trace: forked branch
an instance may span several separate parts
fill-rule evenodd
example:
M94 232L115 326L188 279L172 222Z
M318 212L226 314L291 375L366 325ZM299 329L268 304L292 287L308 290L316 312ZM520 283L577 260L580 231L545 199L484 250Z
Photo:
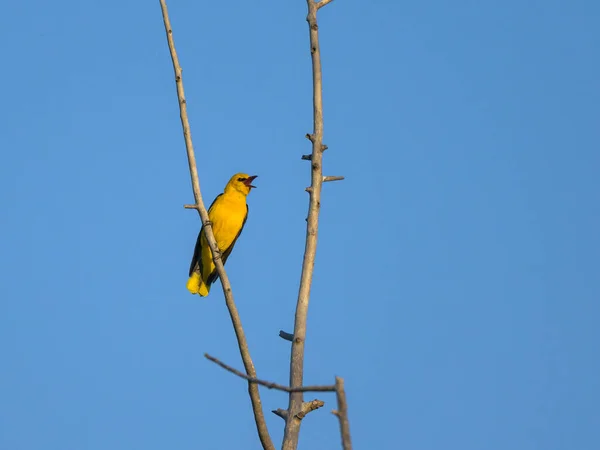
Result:
M230 283L224 268L219 250L209 221L209 217L202 198L188 117L182 77L182 71L175 48L172 29L167 10L166 0L160 0L162 14L174 71L182 125L187 153L189 168L195 201L192 208L197 209L204 227L205 235L211 251L217 272L220 278L227 306L235 332L241 357L248 377L256 377L256 372L250 354L239 314L236 307ZM263 411L257 384L248 382L248 388L259 438L265 450L276 450L269 435Z

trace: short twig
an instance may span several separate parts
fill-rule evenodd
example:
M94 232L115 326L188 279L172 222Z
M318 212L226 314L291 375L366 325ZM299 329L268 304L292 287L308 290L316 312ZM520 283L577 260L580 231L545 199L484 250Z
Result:
M323 0L317 3L317 9L319 9L325 6L334 0Z
M301 420L309 413L324 406L325 402L321 400L316 399L311 401L302 403L302 407L300 412L296 414L296 417Z
M292 342L293 341L294 335L290 333L288 333L282 330L280 330L279 335L282 339Z
M293 388L283 385L259 379L255 377L251 377L226 364L214 357L206 353L203 355L209 360L215 363L226 370L246 380L250 383L261 385L270 389L274 389L290 393L293 392L336 392L336 385L324 385L302 386Z
M278 416L285 420L287 420L288 413L287 410L286 410L279 408L276 410L272 410L272 414L273 413Z
M346 178L343 176L324 176L323 178L323 182L328 182L344 180Z

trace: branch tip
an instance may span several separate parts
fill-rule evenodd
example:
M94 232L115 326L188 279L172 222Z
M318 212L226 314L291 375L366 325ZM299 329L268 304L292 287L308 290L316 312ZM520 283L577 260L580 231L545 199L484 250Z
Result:
M288 413L288 411L280 408L276 409L278 410L272 410L271 412L278 416L287 421Z
M338 181L344 180L346 178L343 176L324 176L323 178L323 182L327 182Z
M293 334L285 332L286 331L280 330L279 333L279 337L280 337L285 340L292 342L293 342L294 336Z
M335 376L336 395L337 399L337 410L331 412L339 418L340 430L342 441L342 446L343 450L352 450L352 446L350 432L349 421L348 417L346 396L344 388L344 382L343 378Z
M334 0L321 0L320 2L316 3L317 9L317 10L325 6L333 1Z

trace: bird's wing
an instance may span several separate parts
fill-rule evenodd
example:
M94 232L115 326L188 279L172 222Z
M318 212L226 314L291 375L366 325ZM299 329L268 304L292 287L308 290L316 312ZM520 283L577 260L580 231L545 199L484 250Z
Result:
M242 225L239 231L234 239L228 248L222 251L222 263L225 264L228 258L231 253L236 242L242 232L248 217L248 212L249 210L248 205L246 205L247 209ZM207 285L211 284L217 279L218 275L216 269L212 271L207 280Z
M195 247L193 257L190 266L189 273L190 277L197 267L201 275L202 273L201 248L201 238L203 231L204 225L202 225L201 229L198 235L197 240ZM223 194L221 193L214 199L208 210L209 216L211 210L215 203Z

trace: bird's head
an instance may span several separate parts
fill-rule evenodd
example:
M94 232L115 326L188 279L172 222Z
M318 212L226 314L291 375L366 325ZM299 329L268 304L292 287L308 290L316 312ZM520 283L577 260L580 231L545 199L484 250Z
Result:
M252 185L252 181L258 176L250 176L244 173L237 173L230 179L225 189L226 193L229 190L234 190L243 194L247 196L251 189L257 187Z

